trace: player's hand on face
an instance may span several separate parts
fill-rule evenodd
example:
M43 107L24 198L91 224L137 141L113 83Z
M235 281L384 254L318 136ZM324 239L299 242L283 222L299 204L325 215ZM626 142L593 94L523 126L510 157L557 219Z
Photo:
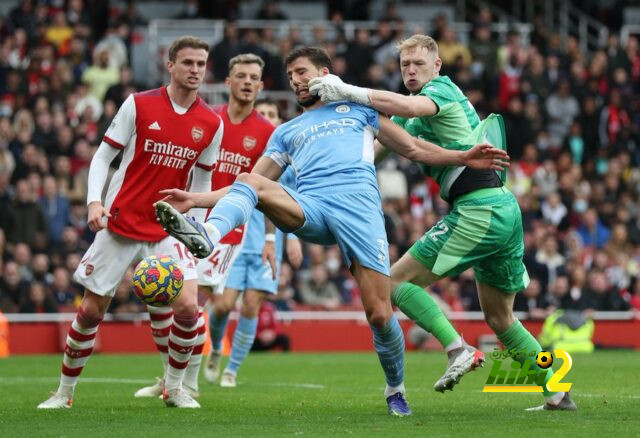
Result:
M97 232L106 227L103 221L103 217L112 217L100 202L96 201L92 202L88 205L88 226L92 232Z
M277 268L276 261L276 257L275 242L267 241L263 247L262 258L262 262L263 264L268 262L271 268L272 275L272 279L276 279Z
M343 82L340 77L329 73L328 75L317 77L310 80L308 84L310 94L318 95L323 102L332 102L349 99L348 92L348 85Z
M287 256L289 260L294 268L300 268L303 258L302 247L301 243L299 239L291 239L287 238L287 246L286 248L287 252Z
M170 204L177 210L182 213L185 213L195 206L195 202L192 198L192 193L183 190L175 189L166 189L158 192L166 197L161 200Z
M496 148L489 144L485 143L477 145L465 152L465 165L472 168L481 169L489 169L497 171L501 171L510 166L509 162L510 158L504 150Z

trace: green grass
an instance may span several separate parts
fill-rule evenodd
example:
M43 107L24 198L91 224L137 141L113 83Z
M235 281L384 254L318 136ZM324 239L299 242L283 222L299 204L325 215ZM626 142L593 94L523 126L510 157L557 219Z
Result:
M574 356L572 369L563 381L573 382L572 395L579 408L578 412L524 412L525 408L542 403L542 396L533 394L486 394L481 391L489 372L489 366L466 376L454 391L443 395L432 390L432 385L444 369L445 359L443 353L411 353L407 355L406 384L414 416L407 418L393 418L387 415L384 401L382 373L375 354L252 354L242 368L236 389L224 389L201 381L201 410L179 410L165 408L161 400L132 398L133 392L153 379L161 370L159 358L154 355L97 355L90 360L77 389L72 410L38 412L35 408L57 385L61 356L23 356L0 360L0 436L157 436L232 436L299 435L326 436L340 435L449 436L569 436L638 436L640 432L640 353L616 351Z

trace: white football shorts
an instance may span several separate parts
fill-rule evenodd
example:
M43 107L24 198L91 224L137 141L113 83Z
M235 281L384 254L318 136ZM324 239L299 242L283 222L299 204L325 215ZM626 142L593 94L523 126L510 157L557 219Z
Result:
M199 259L197 264L198 286L207 286L212 288L214 293L219 294L223 293L225 285L233 264L242 251L243 243L238 244L217 244L214 249L211 255L203 259Z
M89 290L99 295L113 297L128 267L149 255L169 255L177 261L184 275L184 280L192 280L197 278L196 264L195 259L185 246L174 238L169 236L157 242L138 241L114 233L107 229L103 229L97 233L94 241L84 255L73 276L74 280Z

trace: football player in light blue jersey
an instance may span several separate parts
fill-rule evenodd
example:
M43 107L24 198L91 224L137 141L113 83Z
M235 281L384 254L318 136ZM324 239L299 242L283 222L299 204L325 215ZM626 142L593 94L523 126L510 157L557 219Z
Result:
M246 229L246 233L242 251L231 268L223 294L215 300L212 317L217 323L211 325L211 329L223 332L212 334L212 339L222 339L230 311L234 309L238 297L242 292L242 301L238 323L234 334L229 362L222 373L220 387L235 387L238 370L246 358L255 340L259 310L267 294L273 294L277 292L279 269L282 259L285 237L288 258L294 267L299 267L302 261L302 250L300 242L294 234L286 235L277 228L275 234L265 234L265 221L263 213L255 209L252 214ZM276 102L260 98L255 104L255 109L277 127L281 123L278 106ZM220 374L221 352L212 350L207 360L204 371L206 381L214 382ZM276 276L273 275L270 264L263 260L263 249L266 240L275 240L276 252ZM295 189L295 176L292 169L287 169L279 180L282 185Z
M389 258L380 195L377 185L374 164L374 141L376 137L386 146L412 160L433 164L451 164L502 169L504 153L488 145L478 145L466 151L447 150L413 137L375 110L359 104L345 103L324 104L318 97L309 93L308 83L311 78L330 74L331 60L323 48L303 47L290 52L285 61L287 75L304 113L277 128L270 140L267 149L250 174L240 174L233 186L206 194L190 193L177 189L162 191L167 197L155 205L158 218L168 232L184 243L196 257L206 257L224 233L249 220L252 210L257 207L282 230L295 233L301 239L320 244L338 244L344 258L360 288L364 310L373 333L374 346L386 377L385 395L389 414L397 416L410 416L411 411L405 398L404 377L404 337L390 302ZM215 205L206 224L200 224L180 213L194 206L206 208ZM275 182L287 166L293 167L296 178L296 191Z

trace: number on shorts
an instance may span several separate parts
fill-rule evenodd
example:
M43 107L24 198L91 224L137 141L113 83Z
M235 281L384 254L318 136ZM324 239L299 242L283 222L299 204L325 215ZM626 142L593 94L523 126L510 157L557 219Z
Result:
M449 227L441 220L433 227L437 230L429 234L431 239L435 242L439 241L438 240L438 236L442 235L448 232L449 231Z
M193 255L187 250L185 246L181 244L176 242L174 245L178 253L180 260L184 260L185 258L191 261L194 261Z
M217 250L212 253L212 254L208 259L208 260L216 269L220 262L219 260L220 250Z

